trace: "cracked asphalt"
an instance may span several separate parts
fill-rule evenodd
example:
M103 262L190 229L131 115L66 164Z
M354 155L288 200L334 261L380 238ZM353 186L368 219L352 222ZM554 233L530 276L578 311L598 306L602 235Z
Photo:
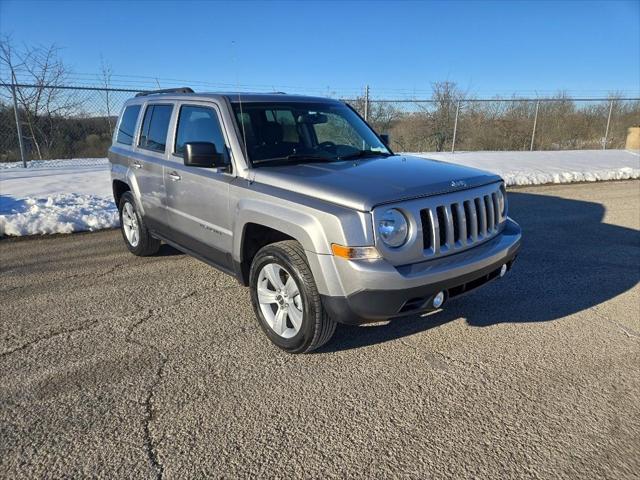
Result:
M510 190L511 215L524 227L523 250L510 275L451 303L440 313L361 327L339 327L332 342L314 355L288 356L268 343L254 318L247 290L223 274L164 245L159 256L139 259L128 254L118 231L0 241L0 478L108 477L147 478L223 477L532 478L639 478L640 460L640 182L630 181Z

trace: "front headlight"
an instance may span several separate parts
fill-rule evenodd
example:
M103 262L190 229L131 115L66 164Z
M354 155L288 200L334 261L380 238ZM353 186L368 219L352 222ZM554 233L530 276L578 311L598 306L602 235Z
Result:
M499 213L499 217L503 219L506 218L507 213L506 192L504 186L502 185L497 192L497 196Z
M382 241L387 245L391 247L397 247L401 246L406 242L408 235L408 223L406 218L398 209L388 209L379 220L377 228Z

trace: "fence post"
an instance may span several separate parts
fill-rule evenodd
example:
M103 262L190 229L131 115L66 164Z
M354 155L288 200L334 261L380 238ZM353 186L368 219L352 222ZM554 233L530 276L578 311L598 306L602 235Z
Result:
M537 122L539 107L539 99L536 103L535 113L534 120L532 135L530 147L530 151L533 151L535 138Z
M452 146L451 153L454 153L455 149L455 145L457 133L458 118L460 105L460 101L458 100L456 108L456 112L455 116L454 127L452 142Z
M20 123L18 110L16 90L15 85L15 76L12 85L12 92L13 98L16 127L19 144L22 163L24 168L28 167L27 166L26 154L22 136L21 127Z
M610 103L607 122L606 127L602 150L606 150L606 148L610 123L612 112L613 104L613 100L610 100Z
M369 104L369 85L365 85L365 95L364 114L364 120L368 122Z

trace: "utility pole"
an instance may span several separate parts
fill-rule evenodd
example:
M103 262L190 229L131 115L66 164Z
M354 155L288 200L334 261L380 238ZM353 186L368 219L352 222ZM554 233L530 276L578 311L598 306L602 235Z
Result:
M455 149L455 145L457 133L458 117L459 115L460 101L458 100L456 108L456 112L455 116L454 127L451 153L454 153Z
M539 101L537 101L536 104L534 120L532 135L530 147L530 151L533 151L535 138L537 122L539 107Z
M12 72L12 81L13 79L12 88L12 93L13 99L16 128L18 138L21 157L22 163L24 168L27 168L27 163L25 147L24 146L21 128L18 110L16 88L15 84L17 84L15 74L16 73Z
M365 121L368 121L369 107L369 85L365 85L365 94L364 113L364 117Z
M606 151L606 147L608 139L608 135L612 113L613 104L613 100L610 101L608 116L608 120L607 121L605 135L602 149Z

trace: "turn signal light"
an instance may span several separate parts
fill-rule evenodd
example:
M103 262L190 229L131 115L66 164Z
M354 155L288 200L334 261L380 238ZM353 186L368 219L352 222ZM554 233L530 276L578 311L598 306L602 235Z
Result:
M371 246L361 247L349 247L336 244L331 245L333 255L350 260L359 260L368 259L368 260L380 258L379 254L375 247Z

